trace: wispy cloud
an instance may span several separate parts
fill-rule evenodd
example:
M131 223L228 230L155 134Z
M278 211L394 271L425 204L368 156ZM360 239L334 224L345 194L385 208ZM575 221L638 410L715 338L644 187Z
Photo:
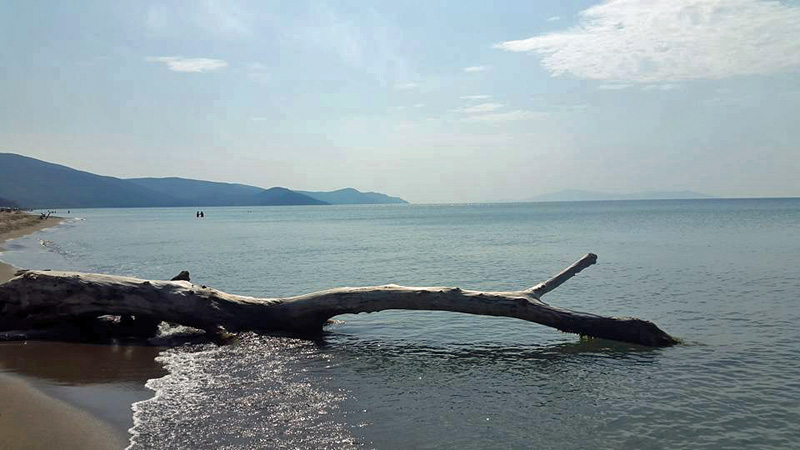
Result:
M151 62L156 62L165 64L170 70L178 72L190 72L197 73L215 71L220 70L228 66L226 61L217 59L201 58L167 57L162 56L160 57L147 57L144 61Z
M268 68L265 64L259 63L251 63L247 65L246 72L247 77L251 80L256 82L263 83L269 81L269 75Z
M489 99L492 97L489 95L470 95L466 96L462 96L459 98L466 100L482 100Z
M194 2L200 6L196 8L199 12L195 18L199 25L203 27L214 31L218 33L236 36L246 36L251 34L252 30L250 22L254 15L252 11L247 11L243 9L238 5L230 1L210 0Z
M313 7L306 16L279 25L284 38L293 40L335 56L341 63L370 75L383 85L389 86L393 84L410 86L414 83L400 81L420 79L410 67L405 55L408 50L404 38L406 32L373 8L364 8L345 11L337 10L323 2L314 2Z
M603 84L598 86L597 89L602 90L623 90L628 88L632 86L631 84L625 83L616 83L612 84Z
M421 108L425 107L425 104L422 103L418 103L413 106L416 108Z
M800 69L800 6L778 1L738 0L675 0L656 2L644 0L612 0L581 11L579 24L566 30L498 44L496 48L514 52L531 52L541 55L544 67L554 76L572 75L579 78L636 82L660 82L699 79L718 79L746 75L764 75Z
M537 119L547 116L545 113L522 110L513 110L513 111L483 114L470 115L461 119L462 122L485 123L497 123L517 121Z
M417 83L410 82L408 83L399 83L394 85L394 88L398 90L413 90L419 87Z
M470 73L485 72L491 70L491 66L482 65L480 66L472 66L464 68L464 72Z
M684 85L680 84L672 83L663 83L661 84L651 84L643 86L642 89L644 91L671 91L680 90L684 89Z
M546 19L547 22L552 22L560 20L560 16L551 16Z
M155 3L148 6L144 20L145 26L150 33L161 35L175 35L185 31L187 27L201 30L206 33L225 38L240 38L250 36L252 32L252 21L255 14L251 11L245 10L236 2L216 0L199 0L191 2L191 7L187 8L176 3Z
M455 111L467 114L474 114L485 113L495 111L503 107L503 104L495 103L484 103L480 104L455 110Z

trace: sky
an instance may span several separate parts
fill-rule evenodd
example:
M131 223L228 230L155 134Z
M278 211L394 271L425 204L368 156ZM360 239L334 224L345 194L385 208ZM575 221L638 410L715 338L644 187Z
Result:
M725 197L800 196L800 1L727 0L503 1L222 1L95 1L65 2L13 0L0 2L0 151L17 153L100 174L122 177L173 176L308 190L329 190L346 187L389 193L419 203L519 200L565 189L623 192L692 190Z

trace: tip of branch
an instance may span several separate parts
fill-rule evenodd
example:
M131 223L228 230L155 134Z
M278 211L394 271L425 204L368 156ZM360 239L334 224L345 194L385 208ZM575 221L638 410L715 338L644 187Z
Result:
M550 279L531 288L527 291L539 297L558 287L584 269L596 263L598 258L596 254L592 253L588 253L570 266L562 271L558 274Z

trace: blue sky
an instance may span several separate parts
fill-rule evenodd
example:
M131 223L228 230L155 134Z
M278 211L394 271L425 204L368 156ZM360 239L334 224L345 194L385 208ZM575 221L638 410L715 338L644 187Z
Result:
M113 176L176 176L323 191L347 186L390 193L415 202L461 202L521 199L563 188L624 192L651 190L695 190L722 196L800 196L800 5L797 1L698 0L582 2L536 1L281 2L204 0L180 2L58 2L28 0L0 2L0 99L0 149Z

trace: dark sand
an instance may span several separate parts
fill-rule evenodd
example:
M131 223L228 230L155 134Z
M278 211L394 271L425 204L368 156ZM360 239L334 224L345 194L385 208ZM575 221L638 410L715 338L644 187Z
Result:
M51 342L24 341L0 343L0 450L25 449L104 449L123 448L128 445L128 429L133 425L131 403L152 397L153 393L143 386L148 379L162 376L166 373L154 359L160 349L146 346L103 345ZM0 213L0 245L6 240L20 237L58 224L62 219L54 217L41 222L38 217L19 213ZM16 269L0 261L0 283L10 279Z
M65 403L48 396L33 387L24 379L0 374L0 449L100 449L123 448L127 445L126 440L108 425L87 413Z
M166 374L162 366L154 360L161 348L151 346L26 341L0 343L0 372L24 378L29 385L57 400L63 401L95 416L114 429L115 433L127 440L127 430L133 426L131 405L135 402L151 398L154 393L144 386L148 379L161 377Z

